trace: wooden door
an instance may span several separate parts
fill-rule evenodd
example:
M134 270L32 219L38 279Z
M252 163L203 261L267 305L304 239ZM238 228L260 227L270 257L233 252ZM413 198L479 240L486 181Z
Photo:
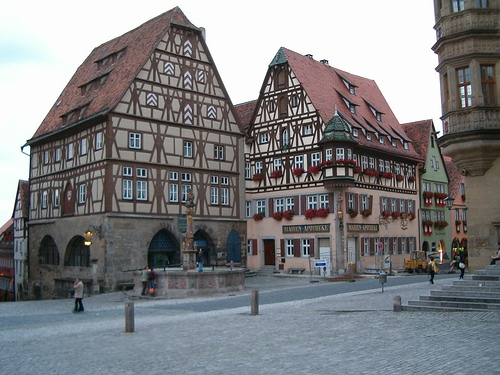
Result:
M267 265L275 265L275 240L271 240L267 239L269 240L263 240L264 246L264 264Z

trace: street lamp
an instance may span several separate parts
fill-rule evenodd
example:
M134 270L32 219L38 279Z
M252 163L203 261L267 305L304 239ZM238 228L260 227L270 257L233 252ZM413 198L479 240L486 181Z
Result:
M450 211L452 207L454 202L454 198L451 198L449 195L448 197L444 199L446 206Z

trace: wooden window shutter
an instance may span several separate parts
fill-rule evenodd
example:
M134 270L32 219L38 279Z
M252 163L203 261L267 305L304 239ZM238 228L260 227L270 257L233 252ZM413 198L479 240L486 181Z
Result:
M402 248L403 238L399 237L398 240L398 254L402 254Z
M383 198L381 195L379 198L380 212L381 215L383 212Z
M328 196L328 201L329 199L328 205L330 214L335 212L334 206L334 195L333 193L329 193Z
M295 215L299 215L300 211L299 202L299 197L297 196L295 196L293 197L294 201L294 213Z
M268 209L269 217L273 217L272 216L274 212L274 198L269 198L268 201Z
M396 198L396 212L399 212L400 210L400 199L398 198Z
M258 243L257 239L252 239L252 255L258 255Z
M294 257L300 257L300 239L295 239L293 240L294 248Z
M370 239L370 255L372 255L372 257L375 253L375 240L372 236Z
M360 237L361 251L361 256L363 256L368 255L363 251L365 251L364 242L365 244L364 239L364 237Z
M360 205L358 201L359 199L359 194L355 193L354 196L354 209L359 212L360 211L359 209Z
M282 237L282 239L280 239L281 257L285 257L286 256L285 253L285 241Z
M313 257L314 259L314 238L311 238L310 241L310 257Z
M349 208L348 206L349 202L349 193L346 192L345 195L344 206L345 212L348 212Z
M408 199L405 199L404 202L404 206L405 212L408 212Z
M389 237L389 254L394 254L393 238L391 237Z
M413 209L412 212L415 213L416 208L415 204L416 206L415 200L412 200L412 205Z
M300 214L304 215L307 208L306 203L306 195L301 195L301 209Z
M372 212L373 202L373 195L369 195L368 200L368 208L370 211L371 212Z

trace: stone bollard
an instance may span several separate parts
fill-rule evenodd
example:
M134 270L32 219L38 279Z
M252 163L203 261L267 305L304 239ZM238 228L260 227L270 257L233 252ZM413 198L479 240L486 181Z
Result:
M126 303L125 306L125 332L133 332L135 331L134 320L134 303Z
M394 312L398 312L402 311L401 296L397 295L398 296L394 296L393 305L393 310Z
M259 313L259 291L257 290L252 290L251 297L251 315L258 315Z

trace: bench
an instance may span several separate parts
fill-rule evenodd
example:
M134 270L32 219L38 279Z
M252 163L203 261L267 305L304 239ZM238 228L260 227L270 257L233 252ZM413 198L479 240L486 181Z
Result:
M288 268L288 273L293 274L302 274L305 270L305 268Z

